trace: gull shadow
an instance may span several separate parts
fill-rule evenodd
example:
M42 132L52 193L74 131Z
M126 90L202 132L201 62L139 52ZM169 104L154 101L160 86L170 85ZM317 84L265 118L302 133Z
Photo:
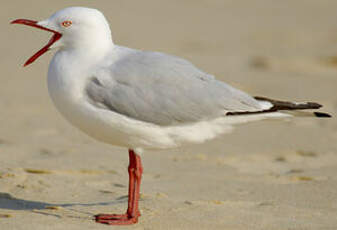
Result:
M51 206L57 206L70 209L68 210L70 210L76 211L70 208L76 206L100 206L113 205L115 204L127 202L125 198L125 196L118 198L113 201L109 202L85 203L67 203L63 204L51 203L36 201L32 201L28 200L20 199L14 197L8 193L0 193L0 209L17 210L29 210L33 211L46 209L46 207Z

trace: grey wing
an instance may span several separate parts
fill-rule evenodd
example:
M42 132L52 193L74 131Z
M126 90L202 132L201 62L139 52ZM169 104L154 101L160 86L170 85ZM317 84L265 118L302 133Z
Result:
M156 52L147 52L132 50L121 58L108 68L91 78L86 87L86 91L89 99L94 105L129 117L138 120L165 126L193 122L210 119L222 116L227 112L240 111L255 111L261 109L259 103L252 97L228 85L201 71L189 62L180 58Z

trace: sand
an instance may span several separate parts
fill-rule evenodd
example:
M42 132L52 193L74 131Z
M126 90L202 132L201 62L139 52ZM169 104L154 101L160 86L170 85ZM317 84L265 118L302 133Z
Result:
M116 1L52 1L36 0L32 1L6 0L1 4L0 13L1 32L0 43L1 78L0 91L0 230L98 229L195 230L199 229L268 230L298 230L337 229L337 119L293 119L289 121L271 121L248 124L238 129L232 134L202 145L158 152L154 151L144 153L142 158L145 169L142 186L142 197L140 204L142 215L138 224L127 227L114 227L97 224L91 219L94 214L108 212L122 212L126 209L128 155L126 149L108 146L94 141L69 125L54 108L48 96L46 85L46 71L53 52L49 52L28 68L21 67L25 60L46 43L51 34L20 26L8 25L10 21L17 18L44 19L58 9L73 5L94 7L102 10L110 22L115 43L140 49L162 51L187 58L199 67L221 79L254 95L268 96L272 98L316 101L325 105L324 110L336 116L337 102L336 88L337 84L337 2L332 0L290 0L276 1L264 0L236 1L224 0Z

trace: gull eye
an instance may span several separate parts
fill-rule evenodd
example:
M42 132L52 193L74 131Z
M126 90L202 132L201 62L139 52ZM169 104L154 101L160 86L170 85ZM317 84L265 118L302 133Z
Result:
M68 27L72 25L72 22L68 20L64 21L60 24L64 27Z

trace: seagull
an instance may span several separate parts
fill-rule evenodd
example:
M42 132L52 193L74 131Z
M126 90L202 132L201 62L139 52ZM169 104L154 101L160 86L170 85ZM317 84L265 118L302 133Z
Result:
M285 117L302 116L331 117L328 113L307 111L321 108L320 104L312 102L299 103L276 100L265 97L253 97L221 81L197 68L190 62L181 58L163 53L137 50L117 45L113 43L109 24L102 13L95 9L80 7L69 7L58 11L46 20L38 21L23 19L13 20L11 24L23 24L53 33L52 37L46 45L25 62L26 67L50 49L59 49L50 62L47 81L49 94L58 111L73 125L95 139L109 144L128 148L129 156L128 175L129 173L128 206L126 214L99 214L95 216L95 222L112 225L127 225L137 223L140 215L138 204L143 169L140 156L145 149L167 149L195 143L201 143L223 134L230 133L233 127L244 123L266 119L280 119Z

